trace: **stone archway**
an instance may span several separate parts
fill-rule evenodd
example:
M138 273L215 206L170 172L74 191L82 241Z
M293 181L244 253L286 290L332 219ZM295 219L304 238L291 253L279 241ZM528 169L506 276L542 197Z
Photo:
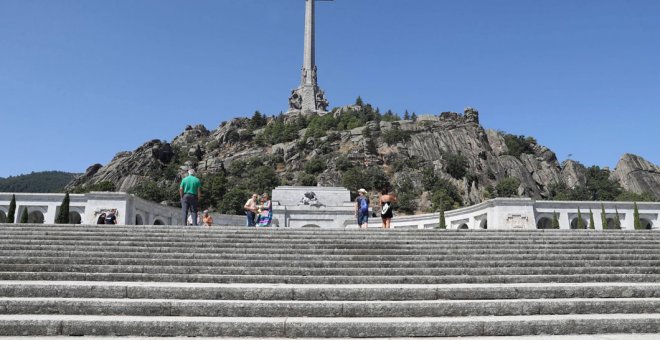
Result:
M461 224L458 228L460 230L462 230L469 229L468 225L465 223Z
M155 219L153 223L153 225L164 225L163 221L162 221L159 219Z
M0 223L7 223L7 216L4 211L0 211Z
M42 212L38 210L34 210L36 211L29 212L28 217L28 223L37 224L43 224L44 222L44 216Z
M571 221L570 226L571 229L578 229L578 217L574 217ZM586 219L582 218L582 220L584 224L584 228L587 229L588 229L588 223Z
M144 223L142 216L140 214L136 214L135 221L135 225L143 225Z
M480 229L488 229L488 224L487 219L484 219L480 221L479 226Z
M653 228L653 224L650 220L643 218L641 218L640 221L642 228L643 229L647 229L649 230Z
M552 229L552 219L548 217L541 217L537 222L536 226L538 230L539 229Z
M80 224L82 223L82 219L81 214L75 211L70 211L69 214L69 224Z
M620 229L616 227L615 219L613 218L606 218L607 225L603 227L605 228L603 229Z

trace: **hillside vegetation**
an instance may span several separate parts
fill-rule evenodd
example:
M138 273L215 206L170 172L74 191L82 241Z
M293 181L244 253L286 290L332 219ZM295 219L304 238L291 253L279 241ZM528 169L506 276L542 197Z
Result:
M46 171L44 172L34 172L27 174L16 176L11 176L7 178L0 178L0 192L11 192L15 193L19 192L42 193L55 193L64 192L65 186L80 174L55 171Z

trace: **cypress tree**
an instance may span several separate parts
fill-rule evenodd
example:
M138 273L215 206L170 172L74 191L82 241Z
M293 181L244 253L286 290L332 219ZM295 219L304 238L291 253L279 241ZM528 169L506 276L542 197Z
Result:
M614 229L621 229L621 224L620 217L618 212L618 208L615 207L615 214L614 225Z
M590 217L589 225L589 229L595 229L595 225L593 213L590 207L589 212L589 219Z
M634 229L637 230L643 229L642 227L638 209L636 202L634 202L634 211L633 215L634 225Z
M69 216L70 200L69 193L66 193L64 198L60 207L59 213L57 217L55 222L59 224L68 224L69 222Z
M20 223L28 223L28 211L27 207L23 209L20 219Z
M578 206L578 216L577 225L577 229L585 229L584 221L583 221L580 209Z
M12 199L10 203L7 218L7 223L15 223L16 199L14 193L12 196Z
M444 203L441 199L440 204L439 222L438 229L446 229L446 224L444 212Z
M554 210L552 221L552 229L560 229L560 226L557 212L555 211Z
M602 229L608 229L607 219L606 217L604 205L605 204L601 203L601 217Z

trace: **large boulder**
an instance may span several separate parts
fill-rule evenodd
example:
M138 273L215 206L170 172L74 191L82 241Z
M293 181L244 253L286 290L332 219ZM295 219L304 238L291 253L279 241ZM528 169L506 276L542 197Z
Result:
M615 171L611 173L611 178L617 181L626 190L641 194L646 192L653 195L656 199L660 199L660 168L641 157L633 154L624 154L616 165Z

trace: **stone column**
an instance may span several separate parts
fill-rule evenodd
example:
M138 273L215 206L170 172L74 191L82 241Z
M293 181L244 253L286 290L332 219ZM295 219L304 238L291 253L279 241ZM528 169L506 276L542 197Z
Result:
M314 8L315 0L306 0L305 28L304 35L304 53L303 74L302 85L315 85L313 81L312 74L315 63L315 43Z
M304 51L302 72L300 85L297 89L293 90L289 102L289 113L295 112L324 114L328 105L324 92L318 87L317 80L317 68L315 62L315 15L314 8L316 0L305 0L306 4L305 19L304 42Z

